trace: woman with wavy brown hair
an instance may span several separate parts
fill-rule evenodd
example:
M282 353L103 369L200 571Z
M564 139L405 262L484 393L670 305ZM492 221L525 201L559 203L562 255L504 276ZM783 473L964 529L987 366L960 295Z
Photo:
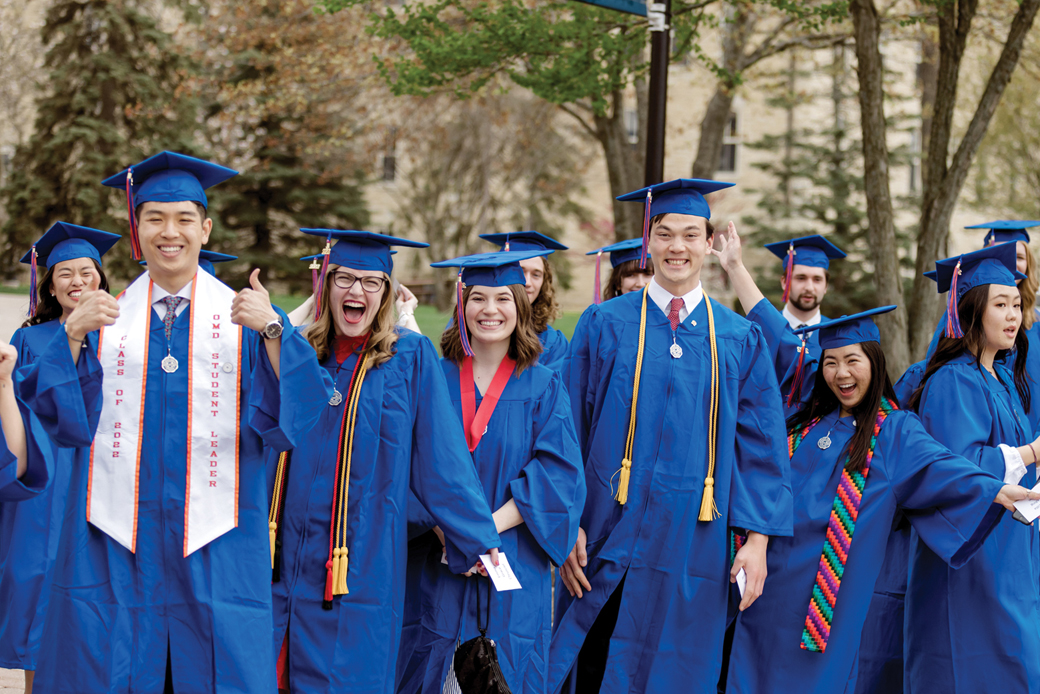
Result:
M633 291L640 290L649 283L655 273L651 257L647 254L645 263L641 268L641 254L642 242L641 238L635 238L609 245L586 253L586 255L597 255L593 299L594 304L601 303ZM600 265L603 253L608 253L612 268L610 276L601 293L600 280Z
M565 251L568 247L549 237L536 231L522 231L509 233L481 234L480 238L499 245L504 252L547 252L520 262L525 278L525 292L532 309L532 323L543 349L539 360L541 364L557 371L561 370L569 352L567 338L550 324L562 315L555 295L553 267L547 256L556 251Z
M456 430L463 432L502 540L501 548L523 589L489 594L490 587L481 578L457 576L441 563L442 547L450 547L434 529L411 543L405 624L398 664L398 692L440 694L452 676L451 663L456 645L477 636L479 623L496 643L502 675L513 693L545 693L551 624L550 613L552 589L550 562L561 565L575 541L585 497L583 465L561 376L538 361L541 348L524 290L523 260L541 257L532 251L479 254L433 265L461 267L456 317L441 338L442 366L452 400Z
M433 345L426 337L394 326L391 246L423 247L427 245L364 231L302 230L328 239L322 261L315 269L315 318L304 334L336 385L326 410L304 442L292 450L270 455L269 476L274 625L273 646L278 656L279 687L296 692L337 691L384 693L392 691L404 596L408 536L406 510L413 495L444 531L451 544L445 559L452 572L467 572L487 550L497 559L498 535L462 436L452 419L450 400Z

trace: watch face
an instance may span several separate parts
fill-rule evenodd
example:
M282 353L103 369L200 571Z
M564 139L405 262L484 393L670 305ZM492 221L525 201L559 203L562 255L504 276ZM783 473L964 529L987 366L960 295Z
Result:
M282 332L283 327L280 320L268 324L263 331L264 338L272 339L280 336Z

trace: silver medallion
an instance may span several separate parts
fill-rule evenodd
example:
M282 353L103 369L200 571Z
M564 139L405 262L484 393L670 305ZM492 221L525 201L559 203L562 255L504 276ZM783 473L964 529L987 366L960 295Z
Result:
M161 362L161 366L164 372L171 374L177 371L179 367L178 360L171 355L168 354Z
M817 446L822 450L827 450L831 445L831 440L828 434L818 440Z
M234 365L229 362L227 362L222 365L222 369L224 373L232 373L234 370Z
M678 359L682 357L683 351L681 347L677 344L673 343L669 350L670 354L673 358Z
M328 401L330 406L337 406L342 403L343 398L341 392L334 388L333 394Z

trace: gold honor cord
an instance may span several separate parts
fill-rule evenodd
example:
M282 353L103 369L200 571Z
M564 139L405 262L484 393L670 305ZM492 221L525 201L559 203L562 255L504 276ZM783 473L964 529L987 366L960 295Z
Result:
M347 427L345 443L342 447L340 455L341 482L339 491L335 548L333 554L333 595L349 594L346 581L348 572L348 549L346 545L346 530L349 494L349 485L354 437L361 388L366 374L369 355L367 351L362 358L356 382L352 388L345 421Z
M279 518L283 501L285 472L290 453L290 451L280 453L269 512L269 532L272 571L274 569L277 532Z
M698 521L710 521L720 516L714 500L714 473L716 458L717 420L720 397L719 390L719 372L716 333L713 312L708 295L703 291L703 297L708 315L709 333L712 362L712 375L708 430L708 468ZM644 353L648 288L648 284L643 290L638 347L629 425L623 461L619 473L619 488L614 498L622 505L627 504L635 435L637 406L641 373Z

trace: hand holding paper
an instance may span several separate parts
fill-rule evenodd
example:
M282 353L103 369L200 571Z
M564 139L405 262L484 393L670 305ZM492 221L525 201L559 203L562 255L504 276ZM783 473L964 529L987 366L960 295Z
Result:
M505 554L499 551L498 558L499 561L497 566L492 563L492 559L490 555L480 555L480 559L484 566L489 577L498 591L503 591L520 589L521 585L512 570Z

